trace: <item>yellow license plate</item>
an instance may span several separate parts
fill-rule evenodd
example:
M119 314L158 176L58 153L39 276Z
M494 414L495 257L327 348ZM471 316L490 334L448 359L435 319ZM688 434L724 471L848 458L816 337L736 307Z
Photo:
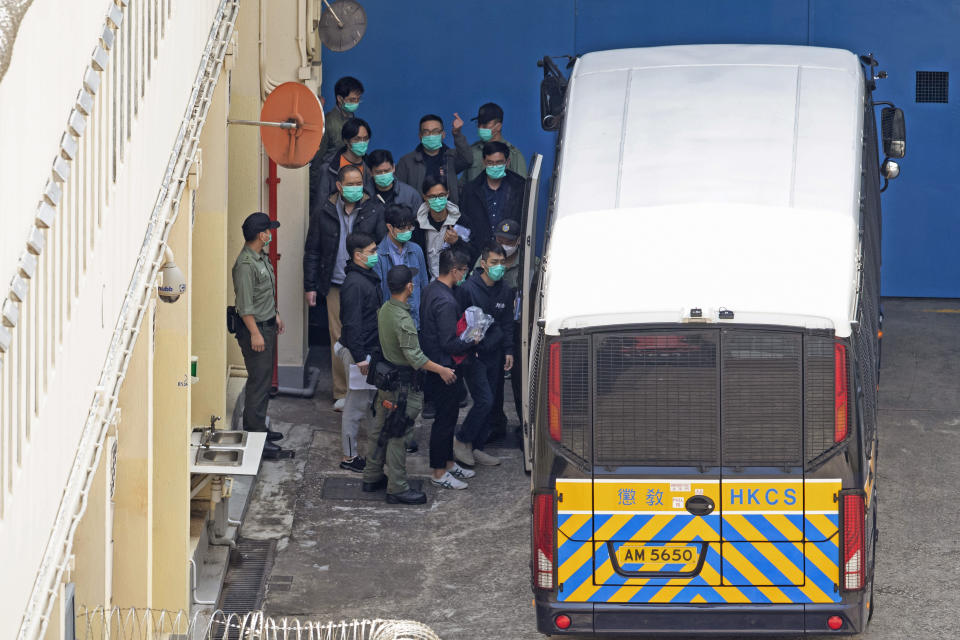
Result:
M695 546L672 546L645 544L623 544L617 550L617 559L620 566L644 564L643 565L684 565L697 564L699 557L699 548Z

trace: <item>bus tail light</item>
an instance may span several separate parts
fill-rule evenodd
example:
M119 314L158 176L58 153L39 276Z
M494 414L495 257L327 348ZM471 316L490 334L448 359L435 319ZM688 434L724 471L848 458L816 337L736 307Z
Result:
M554 583L554 495L545 493L534 495L533 534L534 549L533 572L534 588L540 590L553 590Z
M843 533L841 582L843 591L854 591L863 590L865 583L865 498L862 492L852 493L841 493L842 509L842 523Z
M562 433L561 428L561 343L554 343L550 345L548 379L548 394L549 434L553 440L560 442Z
M845 440L848 434L849 414L849 375L847 366L846 347L842 344L836 343L834 347L834 361L835 369L834 373L835 391L835 443L839 443Z

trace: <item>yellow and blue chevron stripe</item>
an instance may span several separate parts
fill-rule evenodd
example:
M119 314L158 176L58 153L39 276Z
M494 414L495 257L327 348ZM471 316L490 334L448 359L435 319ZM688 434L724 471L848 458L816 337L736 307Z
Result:
M558 504L558 600L569 602L652 603L828 603L841 601L837 588L839 577L838 516L835 495L840 489L840 480L695 480L578 480L557 480ZM708 516L695 516L686 511L685 500L694 495L709 496L719 507Z

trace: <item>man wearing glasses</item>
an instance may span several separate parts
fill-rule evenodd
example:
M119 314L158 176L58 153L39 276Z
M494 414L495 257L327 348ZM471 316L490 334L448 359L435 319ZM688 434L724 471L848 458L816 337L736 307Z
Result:
M470 243L473 248L474 255L479 254L493 238L498 227L505 220L522 220L525 178L507 168L511 150L503 142L493 141L483 144L483 172L465 185L462 206L463 212L471 227Z
M425 115L421 118L418 132L420 143L413 151L403 156L397 165L396 178L411 185L421 185L427 176L432 175L445 185L451 202L459 203L458 173L470 167L473 161L471 148L462 132L463 120L455 112L453 124L454 151L444 144L445 134L442 117L432 114Z

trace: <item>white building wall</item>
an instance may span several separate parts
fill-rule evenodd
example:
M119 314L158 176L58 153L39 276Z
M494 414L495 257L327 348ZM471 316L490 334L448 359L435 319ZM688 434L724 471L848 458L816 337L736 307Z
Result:
M47 241L15 327L9 328L15 344L2 356L4 388L0 390L0 550L4 572L3 596L0 600L0 638L15 638L77 453L76 447L88 416L105 357L186 108L219 0L132 0L128 3L99 0L35 0L20 27L10 68L0 84L0 133L4 153L0 155L0 193L5 194L1 216L6 230L0 237L0 281L10 283L34 222L34 216L92 53L103 31L107 10L127 4L117 38L130 37L132 45L150 42L157 57L146 53L147 45L131 46L122 70L113 68L120 43L114 43L107 69L101 73L97 100L125 91L118 79L129 78L137 85L130 131L115 180L110 175L116 140L110 123L114 105L101 104L87 120L53 225L42 232Z

